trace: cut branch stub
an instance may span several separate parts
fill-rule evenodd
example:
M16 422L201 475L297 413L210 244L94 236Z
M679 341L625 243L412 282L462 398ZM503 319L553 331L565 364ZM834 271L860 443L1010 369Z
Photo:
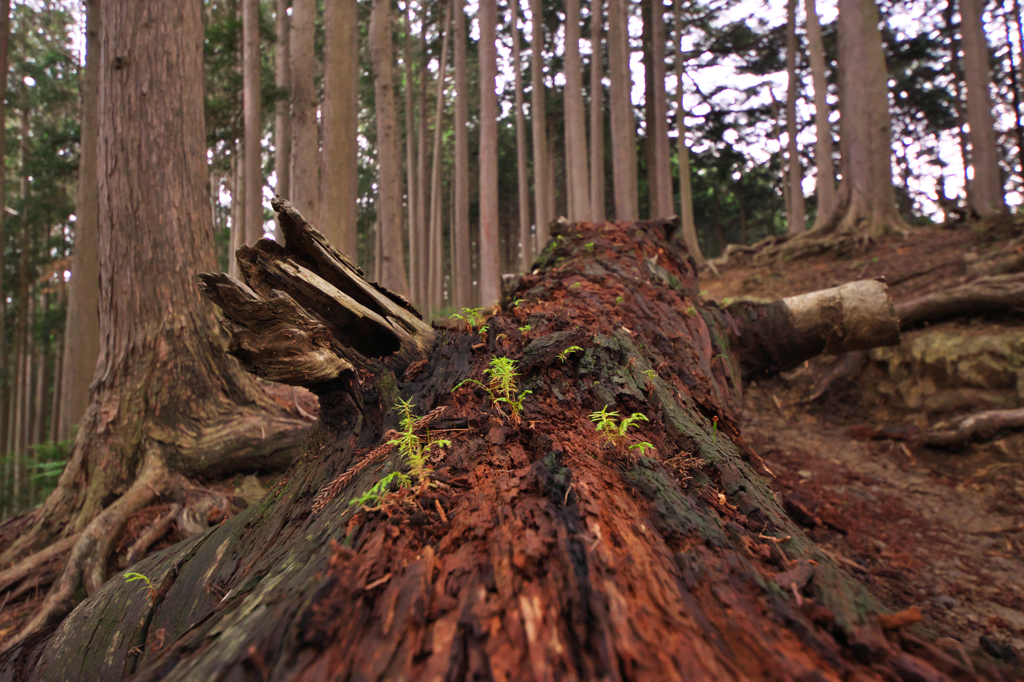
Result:
M881 346L899 345L900 339L900 325L885 283L873 280L861 280L833 288L782 299L771 303L737 302L727 307L732 335L731 344L746 374L774 373L788 370L821 353L838 354Z
M404 298L364 279L362 271L336 250L286 201L276 197L272 205L279 212L288 247L263 239L252 247L241 246L236 255L245 284L225 275L201 274L203 293L223 310L222 322L232 338L228 352L240 359L248 372L273 381L309 387L330 381L345 371L361 367L377 371L384 359L398 375L411 363L429 355L436 334Z

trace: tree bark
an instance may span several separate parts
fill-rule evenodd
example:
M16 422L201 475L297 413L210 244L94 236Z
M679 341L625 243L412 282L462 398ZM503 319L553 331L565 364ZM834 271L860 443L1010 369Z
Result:
M519 232L519 270L523 272L528 271L533 261L533 250L532 245L528 167L526 144L526 127L523 109L524 99L522 86L521 49L520 29L518 25L519 7L519 0L514 0L511 4L512 12L511 28L513 39L514 100L515 112L517 173Z
M244 205L245 243L253 244L263 237L262 174L262 101L260 83L260 65L261 57L259 29L260 13L259 0L242 0L243 48L243 98L245 185Z
M790 181L790 190L787 203L787 232L792 235L805 231L805 205L802 186L803 175L797 140L796 101L798 97L797 54L799 47L796 31L796 14L797 0L788 0L787 7L788 22L787 27L787 61L788 84L786 106L786 112L788 143L788 161Z
M469 182L468 123L468 79L466 60L466 38L464 0L453 0L455 5L454 24L454 54L456 87L455 108L455 178L453 276L453 306L458 309L471 306L472 290L471 256L469 228Z
M648 139L651 149L652 165L649 169L649 178L648 183L651 190L651 199L650 218L667 218L674 215L674 205L669 156L667 100L665 89L665 67L666 55L665 51L664 6L662 0L650 0L650 17L645 17L645 22L650 21L650 43L644 47L650 50L651 76L647 81Z
M89 386L94 374L99 350L98 310L99 278L97 232L97 138L98 130L97 107L99 59L99 0L87 0L86 5L86 62L81 81L81 134L74 249L65 328L73 333L65 334L64 359L58 439L64 441L71 437L73 426L80 421L89 403Z
M968 187L968 204L980 216L998 215L1007 211L1003 190L1003 184L999 165L991 98L989 92L990 84L989 47L985 36L982 15L985 3L980 0L960 0L961 28L964 78L967 90L967 105L970 128L971 160L974 175Z
M585 115L582 96L583 76L579 50L580 34L580 0L566 0L564 73L566 84L564 89L567 193L572 210L567 213L570 221L591 221L589 178Z
M421 29L419 39L420 76L418 82L418 99L417 108L419 115L417 120L416 197L415 204L417 232L415 239L416 246L417 272L415 288L418 293L412 300L417 304L425 308L429 293L428 286L429 229L428 206L428 178L427 173L428 133L427 84L429 77L426 31L428 8L421 4L420 19Z
M323 114L323 148L321 153L320 222L328 239L354 260L357 255L357 214L358 168L357 144L359 101L358 95L359 49L360 44L357 0L326 0L324 7L325 36Z
M603 63L602 37L604 17L604 0L591 0L590 6L591 18L591 41L592 49L590 83L591 100L590 113L590 209L593 222L602 223L606 220L605 167L604 108Z
M815 161L817 169L816 183L817 203L817 216L813 227L817 228L832 212L836 201L835 178L833 159L833 142L828 101L825 55L819 20L814 0L805 0L806 28L807 32L809 61L811 66L814 95L816 134Z
M405 106L406 132L405 142L406 156L407 193L406 197L409 264L410 299L414 301L419 300L420 269L423 265L421 239L422 231L418 222L420 214L418 207L422 198L419 192L417 181L416 151L417 147L414 80L413 75L412 16L411 4L408 0L405 4L403 57L405 76L404 98Z
M437 82L434 127L433 153L431 173L430 225L428 236L429 242L429 258L427 310L427 318L431 319L435 313L443 307L443 262L441 156L442 136L448 47L451 24L451 3L446 1L443 23L440 29L443 35Z
M630 94L632 85L629 62L630 53L627 29L627 8L625 0L609 0L608 7L609 26L608 39L610 78L612 158L616 221L636 220L638 216L636 141L636 129Z
M497 13L496 0L481 0L479 17L480 29L479 58L481 103L479 157L480 169L479 286L479 305L488 308L494 305L500 297L499 237L498 232L498 183L497 96L495 91L497 66L496 35Z
M374 0L371 7L369 34L369 50L374 82L377 133L379 188L377 200L377 215L382 237L382 284L400 296L409 296L409 287L405 268L402 241L401 214L401 161L393 86L390 4L387 0Z
M618 679L858 679L932 668L885 637L875 614L885 610L792 522L763 478L764 465L739 433L741 368L729 344L730 329L751 319L699 304L699 284L674 224L564 225L541 257L540 270L514 281L484 337L476 331L448 330L416 364L391 366L354 326L374 335L389 325L361 316L340 323L321 296L349 283L347 312L397 299L364 283L320 237L295 218L286 251L263 242L246 259L252 289L219 275L205 278L208 290L252 300L248 314L230 303L224 312L250 330L266 330L257 313L275 305L333 330L321 340L367 369L358 383L347 369L314 385L321 398L321 418L285 483L258 506L133 568L152 579L153 595L115 579L47 636L26 643L0 664L0 674L20 665L49 679L229 679L253 677L280 679L596 679L612 670ZM451 443L431 445L421 484L382 491L375 503L357 500L389 471L417 477L395 445L399 437L421 449L443 433ZM516 360L510 397L523 403L517 420L510 404L491 400L497 388L483 372L498 355ZM600 411L645 416L639 427L605 440L587 415ZM313 282L299 298L272 293L278 282ZM297 276L307 263L320 279ZM392 406L411 411L402 425ZM106 635L116 622L117 647ZM582 349L558 360L574 344Z
M544 249L549 239L549 226L554 217L554 205L552 179L548 161L547 120L543 54L544 44L543 3L539 0L531 0L531 98L530 113L532 134L536 248L538 252Z
M105 580L108 560L129 516L162 495L173 495L183 481L180 475L214 475L239 468L257 469L285 464L306 430L301 420L284 418L269 397L223 353L222 334L195 287L197 273L214 265L213 235L207 201L206 142L204 137L201 2L167 3L160 0L106 0L101 4L100 53L110 56L100 66L98 166L101 350L89 406L59 484L14 542L0 552L0 566L33 564L35 554L54 542L77 535L59 577L41 607L19 634L6 637L0 646L4 651L51 623L59 622L80 599L79 586L94 595Z
M275 49L275 86L287 92L287 96L276 103L274 136L276 185L275 192L279 196L291 199L291 185L290 181L291 163L291 142L292 138L290 102L291 98L290 55L290 19L287 12L290 0L276 0L276 21L277 41ZM229 260L234 261L233 252Z
M291 33L289 40L290 60L292 131L290 182L292 195L290 199L304 215L318 215L318 201L320 189L319 174L320 165L317 114L318 99L315 84L314 30L316 15L316 0L293 0L290 23Z
M698 264L704 264L704 259L697 235L693 208L690 159L686 136L688 129L686 123L685 92L683 84L682 0L674 0L674 16L677 33L674 44L676 50L675 61L675 71L678 103L676 111L678 168L680 189L680 206L679 213L683 240L688 250Z

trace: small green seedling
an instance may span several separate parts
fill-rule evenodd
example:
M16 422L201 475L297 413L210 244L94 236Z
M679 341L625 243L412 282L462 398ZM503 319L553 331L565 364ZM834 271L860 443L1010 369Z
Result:
M582 352L583 350L581 347L574 345L567 348L557 355L557 357L563 365L567 359L569 355L575 352Z
M582 283L578 281L571 284L569 288L572 290L574 289L578 289L582 287Z
M525 334L526 333L532 330L532 325L528 324L527 324L518 328L520 332Z
M632 445L628 448L630 452L638 451L637 454L642 457L646 455L647 452L654 450L654 446L649 442L643 441Z
M513 301L512 306L513 308L518 307L521 303L525 301L525 299L519 298L518 298Z
M125 582L128 583L139 581L144 582L147 591L147 595L152 605L155 601L156 595L156 590L153 586L149 578L143 574L135 572L124 573Z
M379 506L384 496L390 491L393 482L397 482L398 488L409 487L412 483L411 478L407 475L401 472L396 471L389 474L376 483L371 489L365 492L360 496L351 500L348 505L360 507L365 506L372 508Z
M524 398L533 392L528 390L519 393L516 380L519 375L516 371L516 361L506 357L494 357L484 373L489 379L486 384L473 379L467 379L452 388L453 393L467 383L473 383L484 389L488 394L494 406L502 416L506 416L500 407L502 402L509 407L511 414L507 416L511 425L519 425Z
M449 319L455 319L465 322L471 330L477 328L480 334L485 334L487 327L483 325L486 318L484 312L485 308L462 308L462 314L456 313L451 315Z
M590 242L586 244L585 243L584 247L586 251L591 252L594 250L594 242Z
M654 369L647 369L642 372L645 378L646 388L648 392L652 391L654 388L653 380L657 378L657 374Z
M590 413L589 418L595 423L596 429L605 439L606 445L621 449L624 444L629 429L635 426L641 421L650 421L643 413L634 413L619 422L619 413L615 411L609 411L607 404L601 411ZM648 448L654 449L652 445L646 442L640 445L641 454ZM628 449L633 450L637 446L632 446Z
M713 441L717 441L717 429L719 418L716 414L712 419L713 423Z
M616 306L620 305L624 303L624 297L620 295L616 297L615 302L616 302Z
M685 310L687 317L694 317L696 314L696 308L693 306L688 306Z

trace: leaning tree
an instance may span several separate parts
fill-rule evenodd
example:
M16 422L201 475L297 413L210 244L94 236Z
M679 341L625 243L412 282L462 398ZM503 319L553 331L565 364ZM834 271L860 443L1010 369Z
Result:
M181 498L192 488L187 506L225 502L203 494L184 477L223 475L231 471L286 467L308 429L308 422L285 413L223 350L226 341L211 311L194 284L197 273L215 265L213 233L209 211L202 96L202 10L200 2L168 3L159 0L102 2L101 54L106 55L99 69L99 121L98 165L101 352L91 388L91 403L79 426L77 440L55 490L40 508L0 526L0 536L9 542L0 553L0 591L53 586L42 607L18 635L10 633L0 642L0 650L9 648L28 635L61 621L85 592L95 595L108 576L108 562L129 516L157 500Z
M770 485L771 472L741 436L739 417L743 376L786 369L816 354L898 341L898 324L882 283L864 282L768 304L736 303L725 309L699 299L695 269L674 222L560 225L530 274L508 280L503 300L490 316L469 310L466 327L431 328L401 298L368 281L286 202L275 201L287 245L262 241L237 253L244 283L225 275L202 275L203 292L222 309L232 354L256 375L310 388L321 398L320 416L287 476L258 504L206 533L148 557L134 566L152 588L111 580L47 636L21 643L0 660L0 679L374 679L865 679L969 673L916 634L883 632L900 623L788 518Z

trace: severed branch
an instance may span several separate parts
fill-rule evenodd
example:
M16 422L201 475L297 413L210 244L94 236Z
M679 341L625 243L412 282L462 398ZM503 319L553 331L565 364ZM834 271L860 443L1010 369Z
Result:
M937 424L930 432L923 434L921 439L925 444L946 447L962 445L974 440L988 440L1005 431L1024 429L1024 408L1003 410L991 410L974 413L960 418L953 424L945 423Z
M232 337L228 352L239 359L247 371L266 379L293 385L311 387L331 381L343 373L360 368L376 372L384 361L399 375L412 363L429 355L436 334L405 299L364 278L362 271L337 250L286 201L278 197L272 200L286 238L286 247L269 240L261 240L252 247L241 247L236 254L245 283L224 274L200 274L203 293L222 309L222 323Z
M1021 310L1024 306L1024 273L981 277L971 282L948 290L931 293L898 303L895 309L903 328L948 317L979 314L1004 310Z
M897 345L900 341L900 327L885 283L874 280L861 280L837 287L765 303L739 301L727 306L728 327L731 331L730 345L747 375L777 373L791 369L808 359L823 353L836 355L879 346Z

